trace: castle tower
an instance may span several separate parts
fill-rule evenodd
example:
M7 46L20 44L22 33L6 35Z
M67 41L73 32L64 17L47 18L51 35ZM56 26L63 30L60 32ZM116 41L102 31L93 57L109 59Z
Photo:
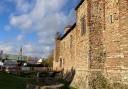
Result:
M60 70L58 69L60 64L59 63L60 49L60 39L61 37L59 33L56 34L55 44L54 55L53 66L53 70L57 70L55 71Z
M104 68L105 57L105 53L103 41L104 40L103 37L103 32L105 29L105 0L88 0L88 7L87 5L88 11L88 18L89 34L89 70L88 68L89 72L88 85L89 85L88 89L102 89L102 85L101 83L103 82L99 81L104 77L102 77L102 73Z
M126 80L128 70L125 70L128 68L127 64L128 64L128 46L128 0L106 0L105 7L105 29L103 35L104 41L104 45L106 52L105 69L106 69L105 74L107 79L111 82L120 82L118 83L128 82L127 78ZM109 72L110 71L112 72Z
M89 59L90 61L90 70L89 87L90 85L89 89L93 89L94 87L92 86L95 86L96 89L102 89L102 82L107 80L110 83L118 83L122 84L123 83L128 82L125 78L127 77L126 72L128 72L127 68L128 60L127 61L128 57L128 33L128 0L88 0L88 14L89 18L88 20L88 24L90 27L89 39L90 45L89 43L90 47L89 53L90 57ZM117 87L115 86L110 86L115 88Z
M103 32L105 28L105 16L104 18L105 14L105 1L103 0L89 0L88 3L88 18L89 32L90 30L89 35L89 42L90 48L89 52L90 56L89 54L90 60L89 58L90 62L90 69L102 69L104 65L104 56L103 58L104 54L103 41Z

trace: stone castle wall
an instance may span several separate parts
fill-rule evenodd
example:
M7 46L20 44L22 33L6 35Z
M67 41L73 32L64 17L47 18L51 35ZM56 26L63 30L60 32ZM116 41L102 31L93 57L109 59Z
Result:
M60 70L59 55L60 55L60 40L58 39L56 39L55 46L54 55L53 66L53 70Z
M58 57L58 60L62 59L61 68L64 68L64 71L70 71L71 68L75 69L75 75L73 80L71 84L77 88L80 89L117 89L115 88L122 89L127 89L127 87L123 85L128 83L128 0L85 0L76 11L76 26L62 39L58 41L60 42L56 44L59 49L58 51L55 51L56 56L54 62ZM83 17L85 16L86 25L85 26L86 31L85 34L81 35L81 31L82 27L81 18ZM54 63L55 66L60 68L60 61ZM114 85L112 84L118 84L116 85L112 86Z
M128 0L105 0L107 1L105 9L105 23L104 38L104 42L106 53L105 65L106 71L106 77L110 79L108 80L111 80L111 82L115 82L124 83L122 82L128 83L128 65L127 67L128 61ZM112 23L111 21L112 18Z
M85 27L85 33L82 35L81 33L82 25L81 21L84 16L84 18L86 22L84 23L87 23L88 18L87 17L87 3L86 1L83 3L82 4L76 13L77 20L76 21L76 41L75 46L76 52L75 56L76 60L75 63L76 61L75 65L76 75L75 73L74 80L73 79L72 84L73 86L78 88L79 89L87 89L88 85L88 65L89 67L88 63L89 65L88 61L89 55L88 56L89 48L89 35L88 37L89 33L88 26Z
M61 42L61 50L59 58L63 59L63 67L65 71L65 72L69 70L72 70L70 69L76 67L74 66L75 64L75 59L76 61L75 54L75 44L76 40L74 39L76 39L75 35L76 35L75 31L75 27Z

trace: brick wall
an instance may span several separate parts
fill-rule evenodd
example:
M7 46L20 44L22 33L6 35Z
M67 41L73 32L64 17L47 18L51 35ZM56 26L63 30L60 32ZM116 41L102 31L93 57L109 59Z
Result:
M55 49L55 53L56 55L55 60L58 59L63 59L63 64L61 67L64 68L64 71L70 71L71 68L74 68L76 72L74 78L71 84L79 89L103 89L107 88L108 89L111 87L114 89L117 87L121 89L118 84L113 86L114 83L121 83L121 87L122 86L127 89L127 88L122 85L128 83L128 0L85 0L79 7L76 11L76 26L62 39L56 44L59 49ZM85 24L86 30L85 34L81 35L82 27L81 18L85 16L86 26ZM55 67L60 67L60 61L59 62L55 62L54 65L58 65Z
M111 82L117 82L124 83L122 82L128 83L128 65L127 67L128 61L128 43L128 0L114 0L116 1L110 0L106 0L107 4L106 2L105 15L105 27L106 29L104 31L104 43L106 51L106 60L105 64L106 72L105 70L106 76ZM111 17L112 15L112 18ZM112 20L112 23L111 21Z
M87 10L87 1L86 1L84 2L83 2L81 6L80 6L76 12L77 19L76 20L76 40L75 45L76 51L75 58L76 56L75 67L76 73L74 77L74 80L72 81L72 85L78 88L79 89L88 89L88 68L89 64L88 66L89 62L88 64L89 60L89 54L88 56L89 50L89 29L87 23L88 19ZM85 23L85 33L82 34L82 21L81 23L83 16L86 22Z
M75 59L76 61L75 54L75 44L76 38L75 34L76 36L75 30L76 32L76 28L72 28L74 29L61 41L61 47L60 58L64 59L63 60L63 67L65 70L65 72L69 70L71 70L69 69L76 67L74 66L75 64Z
M60 64L59 60L60 52L60 39L56 39L55 42L54 57L53 64L53 70L60 70Z

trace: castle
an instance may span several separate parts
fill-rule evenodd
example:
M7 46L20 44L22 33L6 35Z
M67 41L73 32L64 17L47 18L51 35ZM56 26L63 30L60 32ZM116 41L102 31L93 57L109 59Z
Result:
M74 70L75 68L75 75L71 84L74 86L78 89L128 89L127 85L128 83L128 0L81 0L80 2L75 9L76 13L76 23L75 23L71 26L69 26L65 27L63 36L56 39L56 44L54 52L54 56L53 67L54 70L58 70L63 69L65 73L73 68Z

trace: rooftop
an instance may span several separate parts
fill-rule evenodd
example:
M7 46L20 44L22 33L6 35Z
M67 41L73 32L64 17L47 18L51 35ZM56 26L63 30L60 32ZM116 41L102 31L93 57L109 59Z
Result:
M70 33L75 27L76 25L76 21L71 27L71 25L65 26L69 28L71 28L61 37L60 41L61 40L67 36L69 32ZM76 6L75 10L77 10L82 4L85 0L80 0L80 3Z
M68 34L69 33L75 28L76 24L75 22L71 27L61 38L61 40L67 36Z
M80 3L76 6L75 10L77 10L85 0L80 0Z

